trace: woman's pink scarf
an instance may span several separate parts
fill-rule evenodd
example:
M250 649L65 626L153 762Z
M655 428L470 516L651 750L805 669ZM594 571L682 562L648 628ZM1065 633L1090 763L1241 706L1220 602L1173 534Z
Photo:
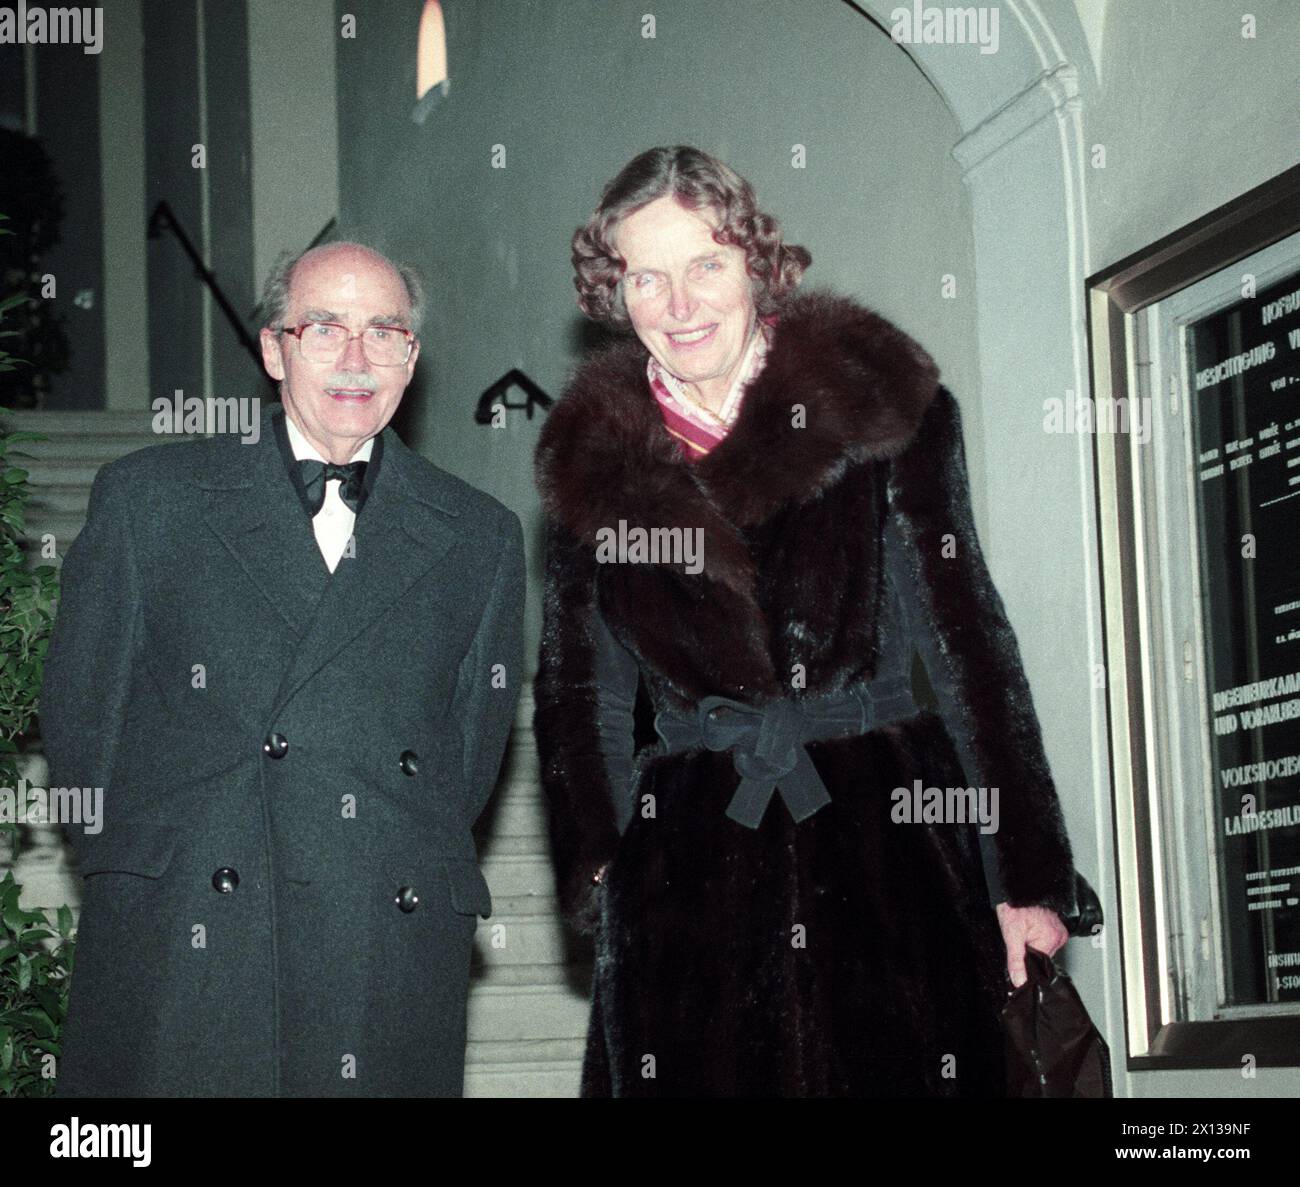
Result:
M692 463L703 457L726 436L738 416L745 389L762 370L770 340L771 327L775 325L776 317L761 318L737 374L719 412L714 414L689 396L683 382L665 368L651 354L647 363L647 377L669 433L677 440L685 461Z

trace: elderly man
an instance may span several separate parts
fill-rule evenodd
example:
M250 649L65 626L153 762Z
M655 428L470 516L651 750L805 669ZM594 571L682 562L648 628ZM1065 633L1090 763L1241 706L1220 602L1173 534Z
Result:
M359 244L332 243L281 264L267 285L261 351L283 401L264 409L256 443L229 436L147 448L103 467L94 481L87 524L68 552L40 713L53 786L104 787L102 831L69 830L84 880L82 917L57 1090L60 1095L458 1095L462 1093L468 972L476 918L492 909L470 831L495 783L522 676L523 555L519 519L493 499L415 455L387 427L417 364L421 295L415 275Z

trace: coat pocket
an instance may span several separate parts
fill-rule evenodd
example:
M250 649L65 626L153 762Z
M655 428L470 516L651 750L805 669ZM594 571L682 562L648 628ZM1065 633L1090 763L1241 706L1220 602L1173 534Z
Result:
M448 880L451 902L454 910L462 914L476 914L485 918L490 917L492 910L492 901L489 887L477 862L470 861L448 860L444 865Z
M79 871L84 878L107 872L129 873L149 878L160 878L172 863L177 840L176 829L171 825L119 822L110 830L98 835L87 834L77 840L76 847Z
M391 858L385 865L390 880L398 886L397 897L407 910L420 909L420 901L426 894L439 899L433 909L449 907L457 914L491 916L492 900L487 882L476 860L438 857L408 858Z

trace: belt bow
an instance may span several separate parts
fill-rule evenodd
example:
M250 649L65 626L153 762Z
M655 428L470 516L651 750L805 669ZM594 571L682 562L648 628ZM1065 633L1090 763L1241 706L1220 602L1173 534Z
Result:
M735 769L742 778L725 814L743 826L757 830L772 796L779 792L796 823L806 819L830 802L829 794L805 747L808 742L839 736L864 733L890 715L897 717L914 711L910 683L901 679L879 681L842 694L816 698L783 698L758 706L721 696L705 697L694 710L662 710L655 717L655 728L668 753L703 747L713 752L732 750Z

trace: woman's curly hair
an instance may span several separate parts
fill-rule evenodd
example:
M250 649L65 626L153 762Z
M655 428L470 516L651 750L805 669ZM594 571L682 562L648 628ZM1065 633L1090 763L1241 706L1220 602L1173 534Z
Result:
M753 281L756 310L760 316L775 312L797 287L812 257L804 247L784 243L777 220L758 209L751 184L720 160L689 146L657 147L634 157L605 188L595 212L573 235L572 255L579 306L591 319L622 327L629 322L621 282L627 264L615 251L610 240L624 218L662 196L672 194L686 209L712 209L720 221L713 237L718 243L739 246L745 253L747 270Z

